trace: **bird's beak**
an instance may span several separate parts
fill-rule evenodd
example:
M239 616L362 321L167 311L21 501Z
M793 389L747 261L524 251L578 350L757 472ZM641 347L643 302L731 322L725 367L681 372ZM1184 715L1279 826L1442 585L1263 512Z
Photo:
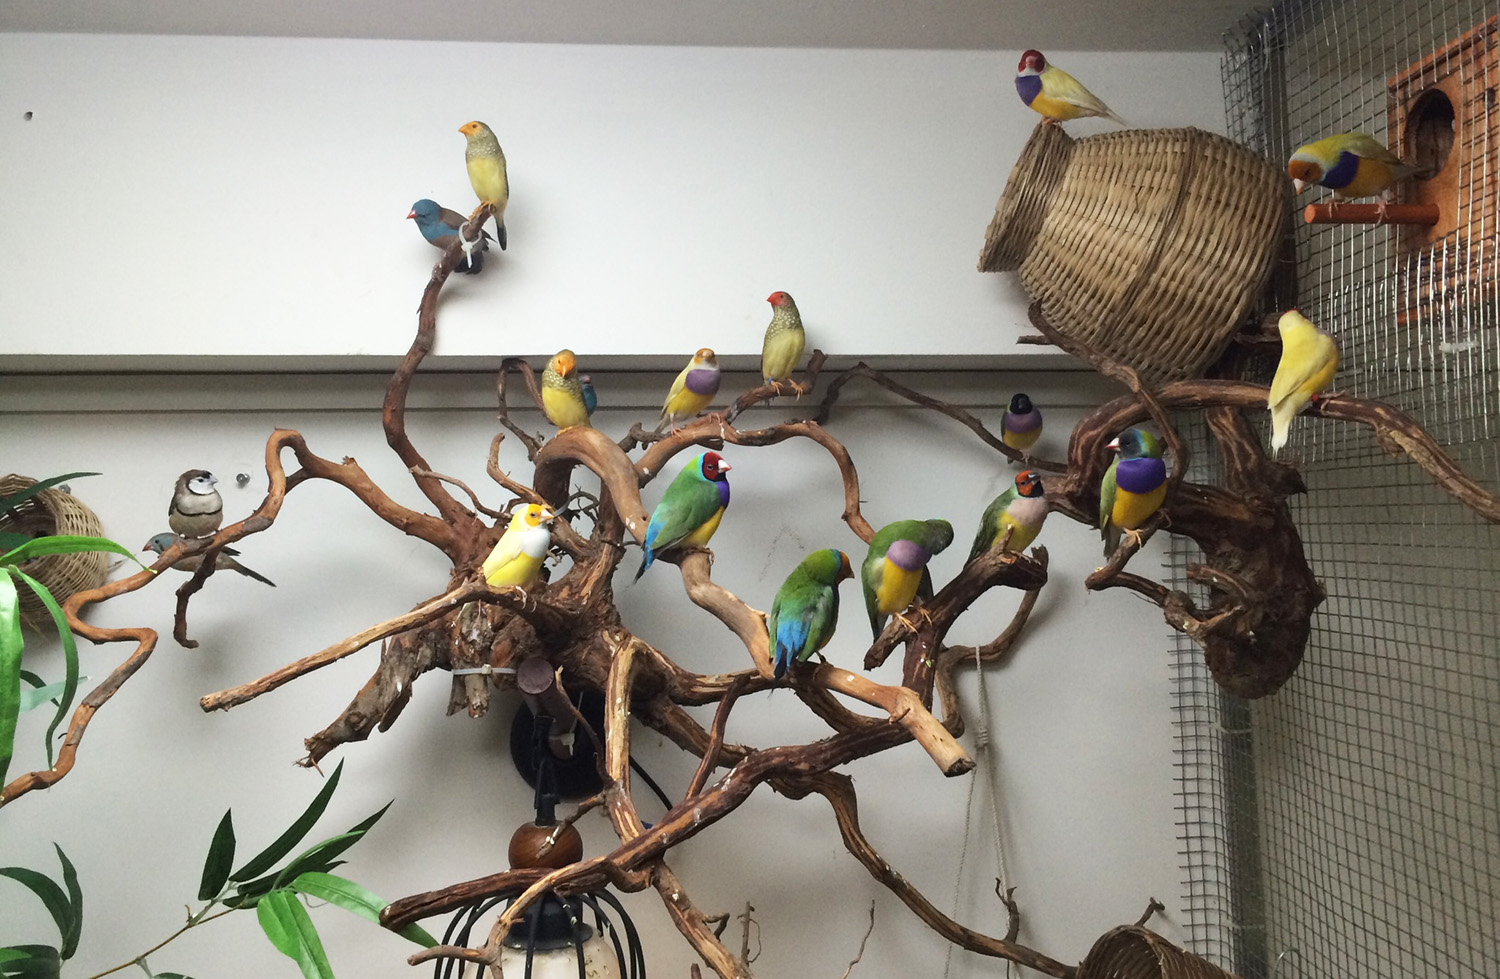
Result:
M726 472L731 470L733 467L726 462L720 462L718 467L721 472Z
M543 521L550 522L556 519L556 515L547 508L543 508L541 512L541 517Z
M1307 182L1299 178L1293 178L1294 193L1298 194L1302 193L1307 187Z
M417 216L414 209L407 214L407 219L415 219Z
M1106 445L1106 449L1110 451L1118 451L1120 447L1120 443L1118 438L1116 438Z

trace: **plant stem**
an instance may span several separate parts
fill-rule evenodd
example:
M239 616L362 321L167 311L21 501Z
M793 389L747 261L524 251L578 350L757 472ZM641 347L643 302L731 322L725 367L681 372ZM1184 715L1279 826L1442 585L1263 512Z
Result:
M224 916L240 909L234 908L227 908L219 912L204 918L191 918L180 928L165 939L134 958L118 965L95 974L87 979L98 979L137 964L145 968L144 961L146 957L162 948L192 928ZM152 973L147 968L148 976Z

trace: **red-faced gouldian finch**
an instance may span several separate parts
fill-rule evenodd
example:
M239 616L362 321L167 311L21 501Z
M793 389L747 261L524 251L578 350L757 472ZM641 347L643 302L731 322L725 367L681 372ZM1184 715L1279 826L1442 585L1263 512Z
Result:
M634 578L638 580L659 554L672 549L689 547L704 548L717 529L730 499L730 489L726 474L732 468L716 452L708 451L692 458L673 480L651 515L643 542L644 558Z
M931 583L926 566L931 557L945 549L953 541L953 528L945 519L895 521L880 529L872 539L861 569L861 582L873 637L878 638L890 615L899 615L919 595L919 585L930 596Z
M216 488L217 479L207 470L195 469L183 472L176 482L168 511L168 522L173 532L184 537L206 537L216 532L222 523L223 500Z
M536 503L516 509L506 530L482 564L481 573L490 587L501 588L511 586L529 589L535 585L551 542L551 527L556 516L547 508Z
M589 415L577 368L576 355L569 349L562 349L550 358L542 377L542 396L544 411L548 419L561 431L574 427L589 427Z
M1026 50L1019 63L1015 82L1018 94L1023 102L1050 122L1059 122L1084 117L1105 117L1125 127L1125 121L1067 72L1049 64L1038 50Z
M793 661L805 661L826 645L835 631L839 608L838 583L853 577L849 558L844 552L834 549L818 550L806 557L781 585L772 604L767 623L774 664L774 677L781 678Z
M660 431L665 427L675 431L679 421L692 418L708 407L719 390L721 379L721 373L714 351L707 347L699 349L675 379L664 402L661 416L656 430Z
M782 381L788 380L796 369L805 345L805 333L798 309L792 297L783 290L772 293L767 299L773 309L773 316L764 334L762 361L762 373L765 383L774 385L778 392Z
M270 579L239 563L236 559L240 552L233 548L226 546L221 549L216 556L214 567L216 571L232 571L274 587L276 586ZM152 537L142 549L159 555L174 544L178 539L173 533L161 533ZM172 569L191 573L196 572L201 565L203 558L203 554L196 554L179 559L171 565Z
M1013 528L1005 550L1012 553L1022 553L1036 538L1049 511L1049 507L1040 475L1034 470L1024 470L1016 475L1013 484L991 502L984 512L968 558L969 563L989 551L1001 538L1007 528Z
M1277 323L1282 343L1282 353L1270 389L1268 404L1271 414L1271 433L1270 444L1273 455L1285 445L1293 418L1299 413L1327 387L1336 372L1339 358L1338 348L1331 337L1294 309L1282 314Z
M1101 482L1099 524L1105 544L1105 557L1114 554L1124 533L1139 538L1137 531L1161 506L1165 498L1167 475L1160 442L1149 432L1132 427L1107 446L1118 453Z
M493 205L496 228L495 240L502 250L506 250L507 238L504 215L508 200L509 190L505 156L493 131L483 122L471 121L458 128L467 140L465 157L467 170L473 189L481 203Z
M1384 194L1394 183L1415 172L1417 168L1404 162L1373 137L1358 131L1336 135L1299 147L1288 160L1287 171L1298 194L1312 184L1332 189L1335 201L1351 200ZM1380 204L1383 217L1386 203L1383 197Z
M1029 449L1039 440L1043 430L1043 416L1025 393L1017 393L1012 398L1007 409L1002 415L1001 437L1004 444L1019 451L1026 457Z

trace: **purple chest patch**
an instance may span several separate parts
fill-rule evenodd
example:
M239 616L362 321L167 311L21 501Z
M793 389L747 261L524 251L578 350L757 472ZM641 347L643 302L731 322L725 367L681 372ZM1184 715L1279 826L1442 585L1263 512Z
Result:
M1022 414L1016 414L1006 411L1003 420L1003 427L1009 431L1023 433L1033 431L1042 425L1042 418L1039 411L1033 411Z
M1018 93L1025 104L1029 105L1042 90L1042 82L1039 75L1017 75L1015 82Z
M886 559L899 568L905 571L913 571L925 565L930 556L928 551L916 543L905 539L898 539L890 545L886 553Z
M713 395L719 388L721 376L720 371L697 369L689 372L684 381L685 388L695 394L700 395Z
M1334 167L1327 171L1320 182L1324 186L1335 189L1348 186L1356 177L1361 161L1359 157L1351 153L1344 151L1339 154L1338 160Z
M1166 472L1164 460L1155 458L1121 459L1116 470L1116 484L1119 489L1136 495L1148 493L1158 488L1165 482Z
M730 498L730 487L727 480L721 479L716 482L721 508L725 507L729 504Z

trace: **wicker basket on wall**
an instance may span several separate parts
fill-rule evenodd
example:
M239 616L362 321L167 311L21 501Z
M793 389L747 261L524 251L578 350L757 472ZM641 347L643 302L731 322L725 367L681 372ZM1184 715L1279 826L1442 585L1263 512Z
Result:
M1241 325L1270 273L1290 203L1288 182L1279 168L1232 140L1195 129L1129 130L1074 140L1055 124L1036 128L1012 171L988 229L979 262L980 271L1018 270L1023 287L1062 333L1136 369L1148 382L1199 377L1219 357L1234 331Z
M0 513L0 531L19 533L31 537L55 535L103 536L101 524L95 513L71 494L52 486L36 494L10 510ZM60 604L77 592L98 587L107 577L107 556L105 552L82 552L43 556L24 563L20 569L45 585ZM29 588L19 587L18 592L22 620L37 629L52 620L44 605ZM36 484L36 480L15 474L0 477L0 499Z
M1077 979L1237 979L1232 974L1224 971L1198 956L1179 948L1143 926L1132 925L1115 928L1098 939L1078 969Z

